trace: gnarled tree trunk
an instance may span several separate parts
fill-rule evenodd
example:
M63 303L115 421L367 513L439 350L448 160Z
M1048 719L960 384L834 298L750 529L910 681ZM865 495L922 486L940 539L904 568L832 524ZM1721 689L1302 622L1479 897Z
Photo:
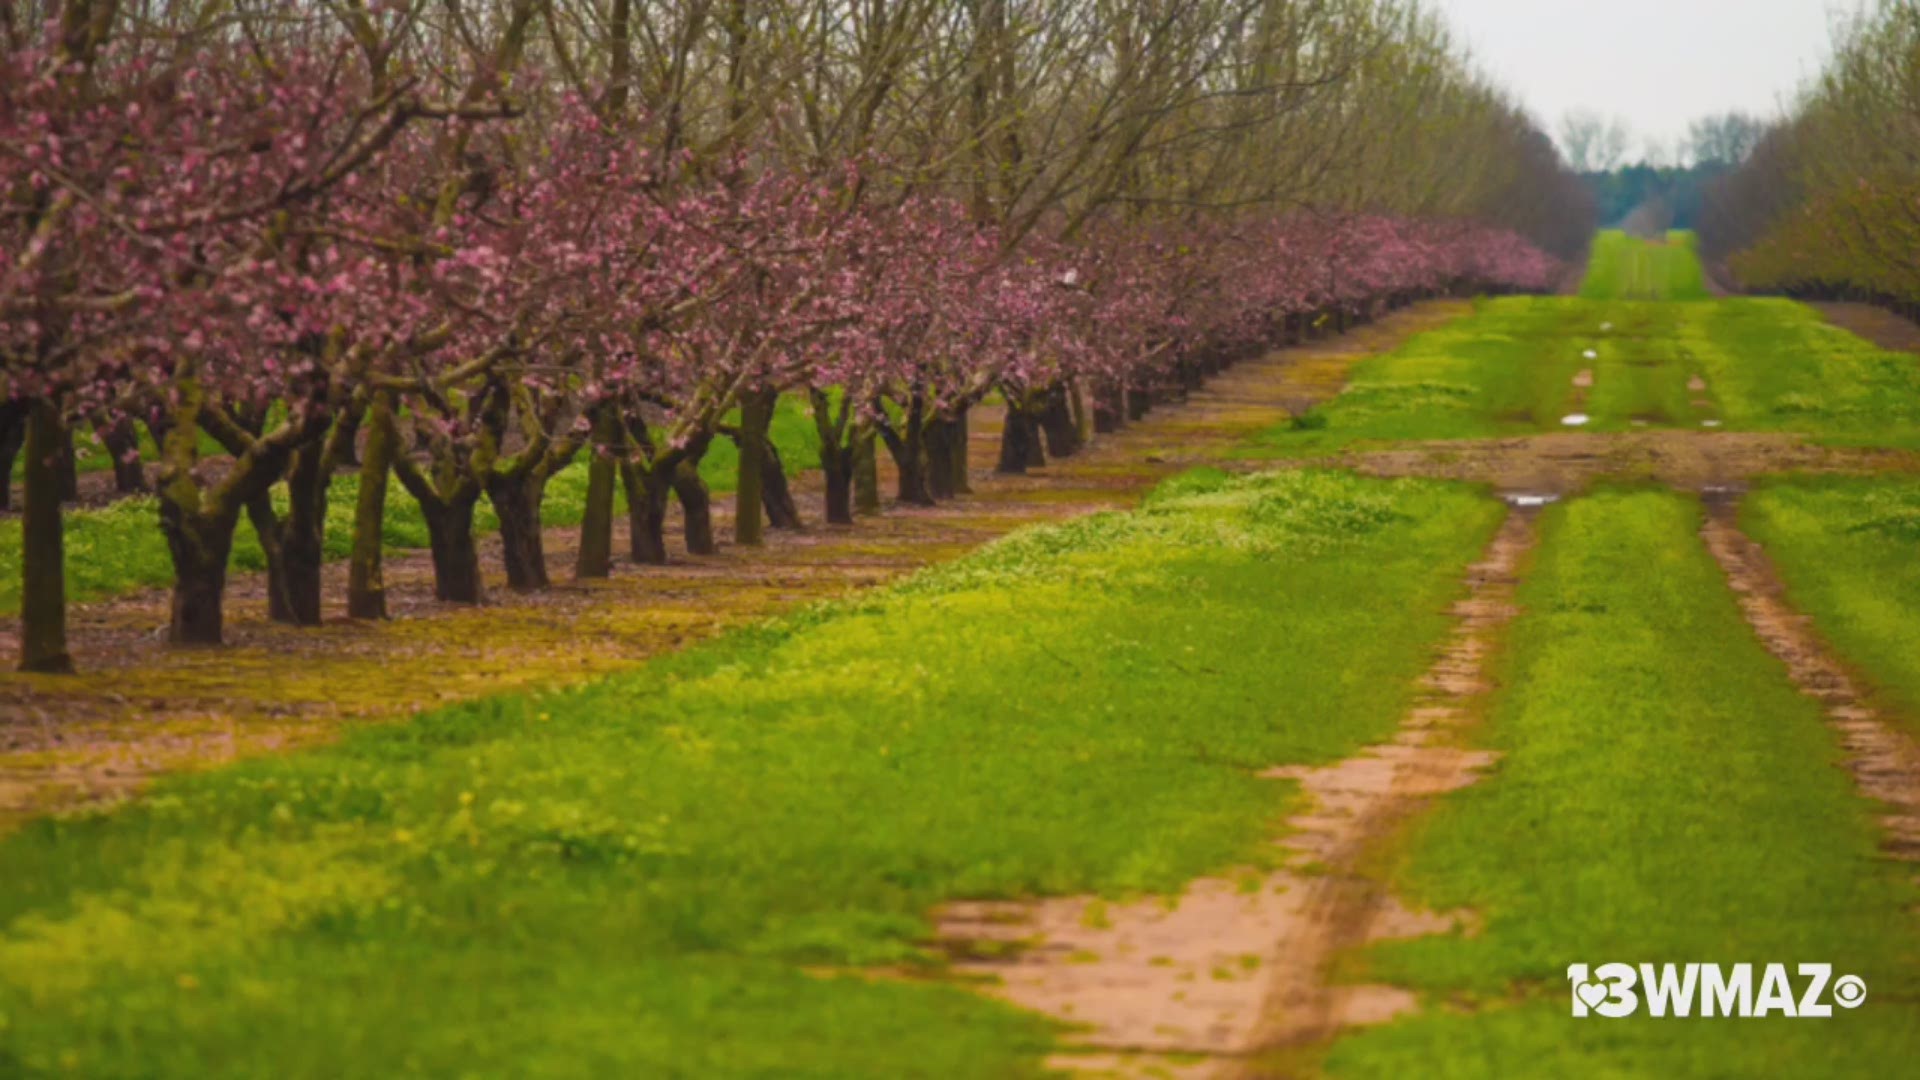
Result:
M671 475L674 465L666 465L664 475L661 467L646 468L636 464L630 464L621 470L628 505L631 561L645 565L663 565L669 560L664 538L668 501L673 488Z
M115 479L116 492L123 495L148 491L145 468L139 453L139 442L131 417L122 416L96 424L96 436L109 456Z
M445 498L421 501L421 508L428 530L430 548L434 570L436 599L449 603L478 604L483 600L483 588L473 522L478 490Z
M224 622L223 599L231 548L238 515L233 511L194 512L183 506L162 489L161 516L175 572L168 640L171 644L186 646L216 646L222 643Z
M763 484L762 502L770 527L778 529L801 529L803 524L785 469L777 448L769 441L764 441L763 446L765 456L762 480Z
M524 470L510 473L489 472L486 482L487 495L499 519L505 568L510 589L525 591L544 589L551 585L546 565L540 510L547 478L546 470L535 465Z

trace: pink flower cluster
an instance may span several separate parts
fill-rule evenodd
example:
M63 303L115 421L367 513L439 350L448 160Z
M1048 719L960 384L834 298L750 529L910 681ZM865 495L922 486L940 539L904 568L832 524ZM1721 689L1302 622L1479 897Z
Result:
M718 163L655 154L633 124L613 128L583 100L552 100L535 115L503 101L439 106L407 82L377 86L339 53L208 50L186 60L118 56L81 81L46 47L0 56L0 374L10 395L64 395L76 411L140 408L144 396L177 394L182 379L233 403L302 402L336 408L359 386L389 386L447 425L470 423L458 406L464 388L508 371L515 383L577 403L547 415L571 426L590 403L625 394L665 406L677 439L709 431L746 390L838 386L868 411L912 395L935 409L964 405L995 389L1021 392L1068 379L1144 382L1196 350L1241 349L1274 340L1288 318L1463 284L1521 290L1549 288L1560 267L1515 235L1469 224L1325 214L1091 226L1068 243L1037 234L1012 242L950 197L893 189L883 163L856 162L806 176L750 150Z

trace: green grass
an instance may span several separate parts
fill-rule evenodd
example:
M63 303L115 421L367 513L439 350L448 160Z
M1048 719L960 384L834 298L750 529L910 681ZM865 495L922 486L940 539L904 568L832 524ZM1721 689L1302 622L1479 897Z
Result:
M138 496L102 508L69 511L65 519L69 600L89 601L172 583L174 573L159 521L157 500ZM779 400L770 433L789 474L818 467L819 438L804 400L790 395ZM542 521L551 528L578 525L584 513L588 466L582 458L550 478L542 508ZM417 504L395 479L389 487L383 538L390 550L423 549L429 545L425 522ZM358 475L343 474L335 478L329 491L325 549L329 558L345 558L350 552ZM21 594L21 525L18 517L0 518L0 616L18 614ZM718 438L701 461L701 475L715 493L732 493L737 483L738 450L730 439ZM266 563L256 535L244 517L237 531L230 565L238 570L263 570ZM476 528L485 535L498 530L498 518L484 498L476 509ZM624 513L624 494L616 488L616 508ZM277 490L284 510L284 485Z
M1685 384L1697 365L1673 340L1678 327L1692 315L1693 305L1587 300L1559 297L1520 297L1480 301L1472 315L1358 363L1344 392L1300 419L1262 433L1244 452L1251 457L1297 457L1329 453L1351 446L1406 439L1428 440L1501 437L1567 430L1562 419L1576 410L1590 416L1586 431L1625 431L1636 419L1663 425L1698 423ZM1573 383L1582 370L1594 372L1594 386L1583 394Z
M1435 909L1469 906L1485 916L1484 934L1409 941L1371 951L1366 976L1417 987L1436 1004L1419 1015L1336 1043L1327 1066L1337 1076L1710 1076L1883 1077L1905 1073L1920 1052L1920 951L1912 870L1879 858L1871 809L1853 791L1816 702L1798 694L1746 626L1720 573L1697 538L1698 505L1669 493L1615 491L1553 509L1535 569L1522 589L1499 699L1480 736L1505 755L1492 777L1448 799L1416 827L1392 869L1398 890ZM1829 962L1868 981L1866 1006L1827 1020L1755 1019L1726 1021L1570 1018L1566 967L1611 962Z
M1293 787L1256 777L1269 763L1336 759L1392 729L1449 621L1444 611L1502 510L1466 487L1305 472L1235 481L1215 473L1184 477L1141 510L1025 532L862 601L813 610L570 692L491 699L353 736L339 746L162 782L147 800L101 817L33 822L0 844L0 1063L91 1076L1018 1076L1035 1074L1052 1034L1043 1022L949 984L808 976L810 965L924 965L928 910L944 898L1173 889L1199 873L1266 859Z
M1811 614L1819 631L1863 673L1893 717L1920 738L1920 557L1920 481L1913 478L1830 478L1772 481L1753 492L1743 506L1743 525L1769 549L1796 609Z
M1825 321L1815 309L1784 299L1739 298L1695 307L1679 328L1679 344L1697 357L1732 428L1805 433L1830 443L1920 448L1920 366L1912 355L1886 351Z
M1567 429L1561 419L1576 410L1590 417L1582 431L1612 433L1640 426L1697 428L1711 421L1729 430L1795 433L1828 444L1920 449L1920 364L1909 354L1889 352L1828 323L1812 308L1787 300L1742 298L1692 303L1554 297L1483 300L1472 315L1358 363L1344 392L1300 419L1278 425L1252 440L1241 453L1254 458L1310 457L1395 441L1509 437ZM1571 383L1580 371L1592 371L1593 385L1582 394ZM1605 277L1602 242L1594 273ZM1707 384L1701 393L1687 387L1697 375Z
M1696 239L1691 232L1671 232L1664 243L1651 242L1616 230L1600 232L1593 245L1588 270L1579 294L1586 299L1677 301L1709 299L1710 295L1696 249Z

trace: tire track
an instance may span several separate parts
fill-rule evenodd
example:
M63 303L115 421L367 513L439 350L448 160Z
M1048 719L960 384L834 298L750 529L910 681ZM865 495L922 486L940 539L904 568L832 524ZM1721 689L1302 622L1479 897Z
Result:
M984 991L1080 1028L1050 1065L1068 1071L1120 1076L1233 1077L1255 1070L1262 1056L1320 1043L1344 1027L1384 1021L1418 1006L1412 993L1396 987L1334 985L1331 977L1338 956L1367 942L1474 928L1472 915L1410 911L1365 871L1369 855L1435 797L1474 783L1496 755L1460 746L1457 735L1477 718L1492 687L1490 663L1501 630L1517 612L1513 596L1522 562L1536 539L1530 511L1513 510L1467 578L1469 594L1453 608L1455 631L1421 682L1421 693L1394 738L1325 767L1279 767L1264 775L1300 782L1307 806L1285 823L1283 869L1200 879L1173 903L1156 897L1112 906L1087 896L1026 902L953 904L937 913L937 933L961 974L982 979Z
M1820 701L1844 751L1847 766L1860 793L1880 805L1884 853L1901 861L1920 862L1920 748L1910 736L1893 726L1868 701L1844 665L1821 638L1809 616L1793 611L1774 567L1764 549L1737 526L1738 497L1726 495L1706 499L1708 512L1701 538L1723 570L1747 620L1768 649L1786 666L1790 678L1802 692Z

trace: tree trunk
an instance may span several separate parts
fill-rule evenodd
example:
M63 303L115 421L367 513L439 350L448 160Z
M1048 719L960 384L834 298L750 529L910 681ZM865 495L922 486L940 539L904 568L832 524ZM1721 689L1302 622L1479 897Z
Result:
M877 463L876 435L871 427L863 427L855 436L851 449L853 454L852 469L854 493L854 509L856 514L872 516L881 513Z
M581 536L575 570L575 580L608 578L611 574L613 505L614 486L618 469L615 453L621 434L618 416L609 404L596 408L589 466L589 479L581 527Z
M853 467L855 456L853 448L833 443L823 443L820 456L825 483L825 514L828 525L854 525L853 488Z
M148 491L144 462L140 459L138 438L131 418L124 416L96 426L96 434L105 452L109 455L115 479L116 492L123 495Z
M289 468L287 478L290 506L280 537L282 566L290 621L297 626L319 626L322 621L322 578L325 556L324 546L327 503L332 477L323 444L317 443L298 450Z
M1069 397L1069 389L1063 381L1048 388L1044 407L1038 418L1045 435L1046 452L1056 459L1071 456L1082 448L1083 441Z
M549 588L550 580L546 565L540 509L547 476L543 469L536 465L519 472L508 474L490 473L487 478L487 494L499 520L505 566L509 587L520 592Z
M27 406L25 442L26 455L22 529L22 629L20 671L69 674L74 668L67 644L63 523L57 455L65 436L60 411L50 402L35 402Z
M1000 453L996 471L1004 475L1022 475L1031 467L1043 467L1046 463L1039 418L1026 404L1009 397L1005 421L1002 433Z
M759 546L763 541L762 501L766 466L766 438L771 422L775 395L766 391L753 391L741 398L741 420L736 441L738 448L738 464L734 529L735 542L744 546Z
M897 476L897 498L900 503L908 505L929 506L936 505L928 481L926 446L926 424L921 403L915 400L907 411L897 432L883 432L888 448L895 461Z
M1126 414L1129 421L1137 422L1143 420L1152 408L1152 396L1149 388L1138 386L1128 386L1124 392L1126 400Z
M672 481L673 489L681 504L683 515L684 538L689 554L705 556L717 554L719 550L712 523L711 494L698 469L699 457L705 455L703 446L698 455L690 460L684 460L676 467Z
M223 597L233 537L238 521L236 512L190 513L162 491L161 514L175 573L168 641L180 646L218 646L223 640Z
M1096 434L1113 434L1121 430L1125 422L1125 390L1119 384L1103 380L1096 385L1094 393L1094 430Z
M358 467L361 463L357 437L367 415L368 409L355 410L349 409L341 415L337 422L339 427L337 459L334 464L338 467Z
M428 531L435 578L436 598L445 602L476 605L483 600L483 589L473 525L474 511L478 496L474 493L433 504L422 502L421 507Z
M350 570L348 609L350 617L360 619L383 619L387 617L383 572L384 512L397 434L394 428L391 394L381 392L375 395L371 410L367 442L360 469Z
M952 453L953 447L953 433L951 421L935 417L926 423L925 456L928 492L936 501L954 498Z
M79 499L77 454L74 445L74 433L71 426L63 422L61 426L61 440L56 452L56 459L62 502L73 502Z
M630 557L633 562L645 565L665 565L669 560L664 538L668 497L673 488L669 478L660 475L658 468L650 469L634 464L621 470L629 512Z
M268 600L268 614L271 621L291 624L296 622L290 598L282 544L284 529L273 507L270 490L259 492L246 502L246 514L254 529L266 561L266 569Z
M13 468L25 440L28 426L28 403L23 400L0 401L0 511L11 509L11 495Z
M951 490L957 495L972 494L969 470L970 432L970 406L962 405L957 407L951 420L949 455L948 460L952 473L950 484Z
M763 504L771 528L797 530L803 528L803 522L791 491L791 487L777 448L769 440L763 444L765 455L763 475Z

